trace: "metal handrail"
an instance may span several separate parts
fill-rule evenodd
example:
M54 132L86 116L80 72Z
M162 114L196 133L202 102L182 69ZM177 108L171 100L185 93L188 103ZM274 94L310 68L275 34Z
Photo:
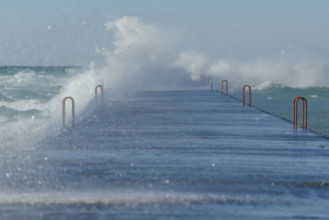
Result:
M306 129L307 127L307 101L304 97L298 96L294 98L293 103L293 124L294 128L297 128L297 123L298 105L298 101L301 100L303 101L302 118L302 127Z
M222 80L222 84L221 91L223 95L223 88L225 82L226 85L226 95L228 95L228 84L227 80Z
M200 74L200 84L202 84L203 86L204 82L204 78L205 78L203 74Z
M210 83L211 87L211 91L213 91L213 77L208 77L208 86Z
M103 105L104 101L103 87L104 89L103 85L97 85L95 89L95 102L97 106L97 98L98 88L100 88L101 92L101 105Z
M248 86L249 90L249 106L251 106L251 87L248 85L244 85L243 88L243 97L242 102L244 106L245 104L245 88L247 88Z
M65 104L67 99L70 99L71 100L72 108L72 128L74 128L75 124L75 103L73 98L71 97L65 97L62 102L62 125L64 128L65 124Z
M208 84L212 83L213 81L213 77L208 77Z
M295 127L296 122L295 117L296 103L297 98L300 98L302 96L298 96L294 98L293 101L293 126Z

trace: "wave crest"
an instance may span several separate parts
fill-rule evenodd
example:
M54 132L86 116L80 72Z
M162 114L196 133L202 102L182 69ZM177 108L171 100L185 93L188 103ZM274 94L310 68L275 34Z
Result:
M21 111L6 107L7 106L1 106L0 109L0 116L4 116L10 118L30 117L40 113L42 112L36 109L33 109Z
M157 192L153 191L151 192L47 192L17 193L0 193L0 204L5 205L15 204L34 205L109 205L116 205L133 206L149 204L154 205L183 204L203 203L230 204L246 204L251 203L258 204L271 203L275 202L267 199L258 198L254 198L248 195L236 197L232 196L212 194L190 193L175 193Z
M270 81L267 81L263 82L258 85L253 87L253 90L263 90L271 88L286 88L287 86L282 84L274 83Z

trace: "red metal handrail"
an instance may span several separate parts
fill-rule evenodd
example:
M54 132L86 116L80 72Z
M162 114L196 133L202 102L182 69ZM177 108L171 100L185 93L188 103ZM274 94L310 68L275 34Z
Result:
M222 80L222 85L221 90L222 94L224 94L223 91L223 86L225 82L226 85L226 95L228 95L228 84L227 80Z
M296 104L296 100L302 96L298 96L294 98L293 101L293 126L295 127L296 122L295 117Z
M245 104L245 88L247 88L248 86L249 90L249 106L251 106L251 87L248 85L244 85L243 88L243 97L242 102L244 106Z
M301 100L303 101L302 119L302 126L303 128L307 128L307 101L304 97L298 96L294 98L293 103L293 124L294 128L297 128L297 123L298 105L298 101Z
M101 92L101 105L103 105L104 101L103 86L104 85L97 85L95 89L95 102L97 105L97 96L98 88L100 88Z
M70 99L71 100L72 108L72 128L74 128L75 124L75 103L73 98L71 97L65 97L62 102L62 125L64 128L65 124L65 104L67 99Z

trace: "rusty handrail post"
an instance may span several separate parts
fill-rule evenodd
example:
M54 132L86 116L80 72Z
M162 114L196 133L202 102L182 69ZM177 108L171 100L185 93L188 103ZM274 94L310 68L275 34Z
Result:
M104 89L103 85L97 85L95 89L95 102L97 106L97 96L98 88L100 88L101 92L101 105L103 105L104 101L103 87Z
M72 128L74 128L75 124L75 103L73 98L71 97L65 97L62 102L62 125L64 128L65 124L65 108L66 100L69 99L71 100L72 108Z
M242 102L244 106L245 104L245 88L247 88L248 86L249 90L249 106L251 106L251 87L248 85L244 85L243 88L243 97Z
M303 104L302 115L302 128L307 128L307 101L304 97L298 96L294 98L293 103L293 127L296 128L297 128L298 124L297 125L298 105L298 101L301 100L302 100Z
M210 83L211 87L211 91L213 91L213 77L208 77L208 86Z
M296 110L296 100L302 96L298 96L294 98L293 101L293 126L296 127L297 126L296 123L297 120L296 119L295 108Z
M227 80L222 80L222 85L221 90L222 94L224 94L223 91L224 82L226 85L226 95L228 95L228 84Z

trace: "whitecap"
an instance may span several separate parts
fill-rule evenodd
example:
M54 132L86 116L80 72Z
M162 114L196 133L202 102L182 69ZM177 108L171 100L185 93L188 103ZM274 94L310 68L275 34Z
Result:
M270 81L266 81L264 82L263 82L260 84L252 88L254 90L262 90L270 88L282 88L286 87L285 85L281 84L274 83Z

